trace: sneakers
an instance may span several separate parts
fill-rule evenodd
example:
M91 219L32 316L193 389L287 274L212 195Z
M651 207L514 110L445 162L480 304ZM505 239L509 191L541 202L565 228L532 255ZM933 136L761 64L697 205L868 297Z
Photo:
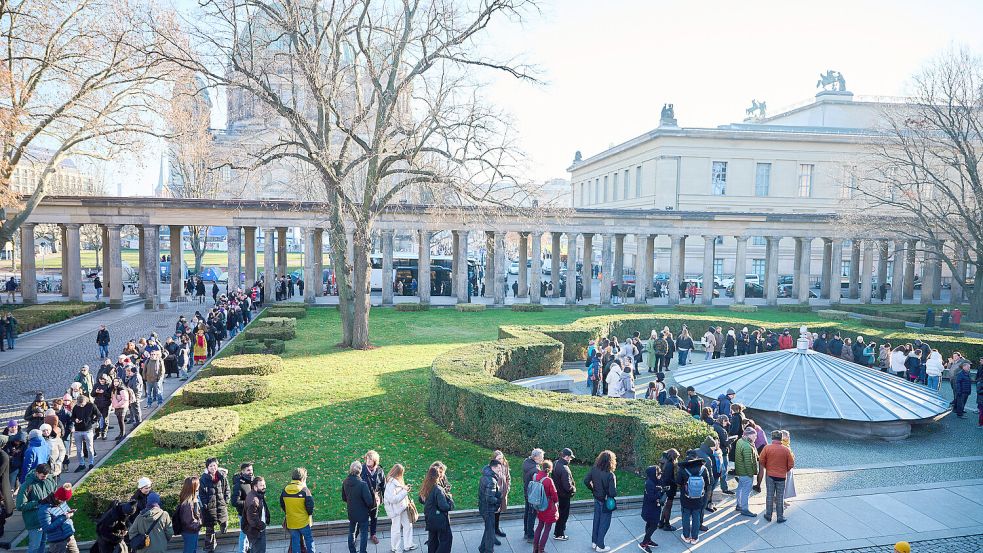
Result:
M410 551L415 550L419 547L414 543L412 544L411 544L407 547L404 548L404 551Z
M84 472L86 469L85 465L83 464L82 464L78 466L74 472L78 473L80 472Z
M750 510L742 510L741 509L740 514L747 517L757 517L757 514L749 511Z
M663 526L662 525L661 529L668 532L674 532L677 528L670 524L667 524Z
M556 541L568 541L569 539L569 537L565 535L561 535L559 536L554 536L553 540L554 539Z
M782 523L786 522L787 519L785 518L778 518L776 522L778 523Z
M651 553L651 548L649 544L644 542L638 544L638 546L641 550L646 552L647 553Z
M722 493L726 495L735 495L735 491L729 490L723 490Z
M699 529L702 532L706 532L708 531L708 527L705 525L701 525ZM694 542L695 544L695 541Z
M690 544L694 543L693 542L691 539L684 535L680 535L681 540L685 543Z
M507 537L507 534L500 530L501 529L496 529L495 534L496 536L501 537Z
M606 553L611 551L613 549L609 546L604 546L606 547L596 547L595 550L598 553Z

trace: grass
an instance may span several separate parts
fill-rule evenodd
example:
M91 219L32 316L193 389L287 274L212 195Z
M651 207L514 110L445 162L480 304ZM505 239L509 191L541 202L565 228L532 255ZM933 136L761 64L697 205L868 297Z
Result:
M543 312L518 313L500 308L471 314L445 309L408 313L377 309L372 312L371 329L375 349L364 351L341 350L333 347L340 337L338 313L336 309L314 309L297 324L297 338L286 343L284 370L270 378L271 396L251 404L226 407L240 414L240 433L225 443L187 451L165 450L154 445L149 424L144 426L97 471L113 471L117 465L132 460L177 467L178 475L200 475L203 459L214 455L233 473L241 461L254 461L256 473L265 476L274 492L288 482L291 469L306 466L316 505L316 521L343 519L346 513L339 492L348 464L370 449L378 450L386 470L396 462L406 465L408 482L417 490L428 466L435 459L446 463L458 508L474 508L478 476L491 451L453 436L435 423L427 411L431 360L440 353L473 342L497 338L499 325L565 324L586 316L613 313L580 309L548 309ZM819 319L814 313L783 313L767 308L751 314L733 313L724 308L708 313L736 325L745 320L751 328L761 323L796 328L802 324L830 326L837 322ZM93 520L99 513L87 512L85 484L79 488L77 504L85 515L74 519L82 540L94 536ZM852 322L835 325L877 339L914 339L913 333L865 329ZM622 494L641 494L644 480L632 473L620 473L619 486ZM111 475L129 495L139 474L118 473ZM521 482L521 456L510 456L513 482ZM191 408L180 401L172 401L157 416ZM509 504L521 503L521 484L513 486ZM699 315L664 311L666 318L691 319ZM575 466L578 483L586 471L586 465ZM275 525L283 518L275 504L272 512ZM958 341L983 344L983 340L962 339ZM583 489L576 498L589 497Z

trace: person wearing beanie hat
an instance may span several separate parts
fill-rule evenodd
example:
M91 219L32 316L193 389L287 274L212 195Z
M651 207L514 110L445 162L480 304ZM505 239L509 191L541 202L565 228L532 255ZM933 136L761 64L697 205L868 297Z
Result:
M51 475L57 480L62 472L63 468L63 462L66 456L66 452L64 443L59 436L56 430L58 427L58 420L56 416L52 415L53 425L48 423L42 424L40 428L41 434L49 449L49 456L48 463L51 468ZM48 420L48 415L44 418Z
M174 534L174 530L172 520L169 514L161 508L161 497L155 492L150 492L147 496L147 507L139 513L128 529L128 534L131 539L142 537L150 542L142 549L142 553L163 553L167 551L168 543Z
M911 553L911 547L909 543L905 541L900 541L895 544L894 549L894 553Z
M122 551L126 550L125 546L120 547L127 533L128 521L135 511L135 504L131 501L126 502L116 502L104 513L99 518L96 526L97 542L98 549L95 553L113 553L118 547Z
M43 423L44 413L48 408L43 393L38 392L36 395L34 400L27 408L23 417L27 424L27 429L28 431L36 429Z
M679 461L676 473L676 483L680 492L680 503L683 532L680 538L686 543L693 544L698 543L699 534L703 526L703 510L707 504L708 493L711 488L711 472L705 465L705 461L698 450L688 450L684 461ZM702 494L697 493L695 487L690 485L690 478L703 478Z
M144 475L137 481L135 490L129 500L134 503L135 507L134 511L128 519L131 524L141 512L142 513L149 505L149 496L152 492L152 480Z
M759 462L758 453L754 445L757 435L755 428L747 427L744 431L740 440L735 443L734 448L735 473L738 481L735 510L748 517L756 517L757 515L749 510L749 500L754 479L759 470Z
M67 502L72 498L72 488L70 483L66 483L55 491L46 504L41 505L38 512L41 529L43 530L49 553L78 553L78 548L74 537L75 531L72 519L75 509L68 509Z
M710 473L710 486L705 491L706 502L705 503L705 509L709 512L715 512L716 508L713 497L713 492L719 481L723 472L722 457L719 448L719 441L714 436L708 436L696 451L699 457L704 461L704 465Z

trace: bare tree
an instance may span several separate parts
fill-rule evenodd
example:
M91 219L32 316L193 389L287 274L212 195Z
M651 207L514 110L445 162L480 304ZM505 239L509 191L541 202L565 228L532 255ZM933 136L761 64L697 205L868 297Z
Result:
M201 11L187 25L199 50L186 49L179 37L171 41L171 59L223 86L270 126L267 144L251 153L254 167L287 161L305 166L315 177L306 196L327 202L326 220L330 225L331 255L338 283L345 346L361 348L369 346L369 257L374 222L381 213L403 202L452 207L480 205L506 210L530 204L528 190L515 181L521 167L507 117L482 99L481 71L505 73L519 79L535 80L527 68L513 61L483 57L478 47L492 21L521 18L526 10L535 9L534 0L405 0L398 2L379 0L200 0ZM352 234L354 257L348 257L348 232Z
M0 35L4 56L0 69L0 132L3 150L0 159L0 244L9 240L47 193L51 177L67 156L88 156L102 159L111 158L142 134L156 132L151 114L158 81L166 76L166 64L149 45L154 35L148 32L147 7L135 0L25 0L14 2L0 0ZM11 175L18 164L30 160L36 151L43 148L47 151L31 197L24 203L10 187Z
M884 110L885 128L871 142L871 155L863 161L859 175L850 184L859 209L846 215L849 221L871 230L918 242L922 251L928 251L952 271L953 278L970 296L969 314L973 320L983 320L983 199L982 159L983 153L983 60L966 49L950 49L924 67L911 81L911 101ZM976 269L967 271L967 265Z

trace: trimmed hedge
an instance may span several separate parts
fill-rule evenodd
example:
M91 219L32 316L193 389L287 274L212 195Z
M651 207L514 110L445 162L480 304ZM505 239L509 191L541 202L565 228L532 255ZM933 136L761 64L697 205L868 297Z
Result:
M812 311L811 306L806 303L800 303L798 304L779 304L777 309L781 312L798 313L808 313Z
M628 313L650 313L654 312L654 306L646 304L623 304L623 310Z
M296 329L296 323L297 319L285 317L264 317L255 321L253 328L269 327L278 328L285 328Z
M862 315L859 322L864 325L872 328L885 329L903 329L907 327L904 320L873 316Z
M182 391L182 399L186 404L199 407L212 407L248 403L269 397L270 393L270 384L266 380L254 376L238 375L230 375L196 379L185 386Z
M733 312L744 313L753 313L758 311L758 307L756 305L742 304L730 304L729 310Z
M704 313L709 311L709 306L701 304L689 304L681 303L676 305L672 308L677 312L694 313Z
M210 364L211 369L218 375L248 375L263 376L280 372L283 368L283 362L281 358L275 355L253 354L246 355L234 355L213 360Z
M135 482L131 477L146 476L152 480L154 491L160 495L167 510L172 513L176 507L185 476L202 474L201 459L187 455L181 456L166 455L155 458L152 463L143 458L112 466L110 470L90 471L83 482L75 489L73 500L77 505L85 508L86 512L100 514L106 511L115 500L125 501L132 495Z
M510 309L514 312L540 312L544 311L544 306L540 304L512 304Z
M534 390L511 384L507 381L528 377L560 373L564 356L564 344L533 328L505 326L499 329L500 340L473 344L447 352L434 360L431 373L429 409L433 418L452 434L488 447L494 447L517 454L524 454L535 446L551 451L569 446L588 459L607 448L616 451L622 466L639 468L656 461L663 450L673 447L684 450L697 446L707 435L706 426L680 410L659 406L651 401L582 396Z
M295 327L281 326L251 326L243 332L245 339L260 340L274 339L283 340L290 340L296 337L296 331Z
M155 444L160 447L182 449L195 448L224 442L238 433L239 429L239 417L237 412L228 409L207 408L181 411L160 417L154 421L153 436Z
M848 321L852 318L850 312L840 310L828 309L821 309L816 312L820 318L829 320Z
M456 304L455 309L460 312L480 312L485 310L486 306L484 304L466 303L461 304Z
M277 339L257 340L244 340L233 341L231 348L233 354L272 354L276 355L281 354L285 351L285 341Z
M265 316L272 317L284 317L298 319L302 319L306 317L307 313L307 309L303 307L291 307L280 306L268 308L265 313Z
M84 302L54 302L21 307L11 311L18 323L17 327L18 333L23 333L72 318L104 307L104 303Z
M412 312L429 311L430 307L430 304L410 303L399 303L394 305L394 310L401 312Z

